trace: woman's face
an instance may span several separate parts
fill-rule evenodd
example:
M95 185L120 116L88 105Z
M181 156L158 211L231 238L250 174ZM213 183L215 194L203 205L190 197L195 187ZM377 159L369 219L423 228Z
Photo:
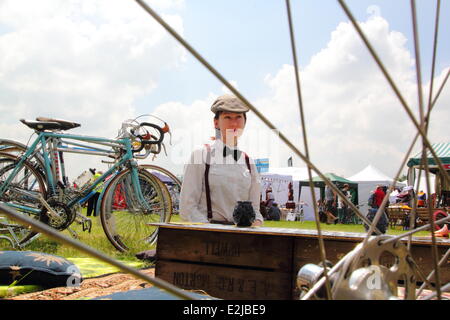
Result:
M234 140L234 143L237 143L237 139L242 135L245 124L245 118L242 113L222 112L218 119L214 119L214 124L215 128L220 130L222 139L224 142Z

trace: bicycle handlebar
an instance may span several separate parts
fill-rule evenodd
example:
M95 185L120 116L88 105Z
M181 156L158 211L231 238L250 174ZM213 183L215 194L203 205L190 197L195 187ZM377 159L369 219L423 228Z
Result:
M134 136L140 140L140 147L132 152L134 153L138 153L148 145L157 145L157 150L152 150L151 153L159 154L161 150L161 145L164 138L165 133L170 131L168 124L164 121L164 127L161 127L155 124L147 122L141 122L138 127L131 131ZM138 134L134 134L134 132L139 132L139 128L148 126L155 129L159 132L159 137L154 136L147 131L146 135Z

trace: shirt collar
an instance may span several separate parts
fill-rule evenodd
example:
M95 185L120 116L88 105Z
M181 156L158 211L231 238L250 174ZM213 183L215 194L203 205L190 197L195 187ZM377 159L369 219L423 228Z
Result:
M230 155L232 155L235 161L238 161L242 153L242 151L237 148L232 148L227 145L220 139L216 139L213 145L213 149L214 148L217 155L222 155L224 158Z

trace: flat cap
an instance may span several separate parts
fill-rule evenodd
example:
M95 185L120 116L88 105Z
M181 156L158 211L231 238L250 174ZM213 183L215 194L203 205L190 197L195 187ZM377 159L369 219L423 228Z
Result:
M244 113L249 111L249 108L239 99L236 96L228 94L226 94L217 98L215 102L213 103L211 107L211 111L214 113L221 111L240 113Z

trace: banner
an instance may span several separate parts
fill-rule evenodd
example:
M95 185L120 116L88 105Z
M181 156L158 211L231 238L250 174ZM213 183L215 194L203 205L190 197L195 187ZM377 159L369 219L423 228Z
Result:
M258 173L267 172L268 172L269 166L269 159L267 158L262 158L260 159L255 159L255 163Z

